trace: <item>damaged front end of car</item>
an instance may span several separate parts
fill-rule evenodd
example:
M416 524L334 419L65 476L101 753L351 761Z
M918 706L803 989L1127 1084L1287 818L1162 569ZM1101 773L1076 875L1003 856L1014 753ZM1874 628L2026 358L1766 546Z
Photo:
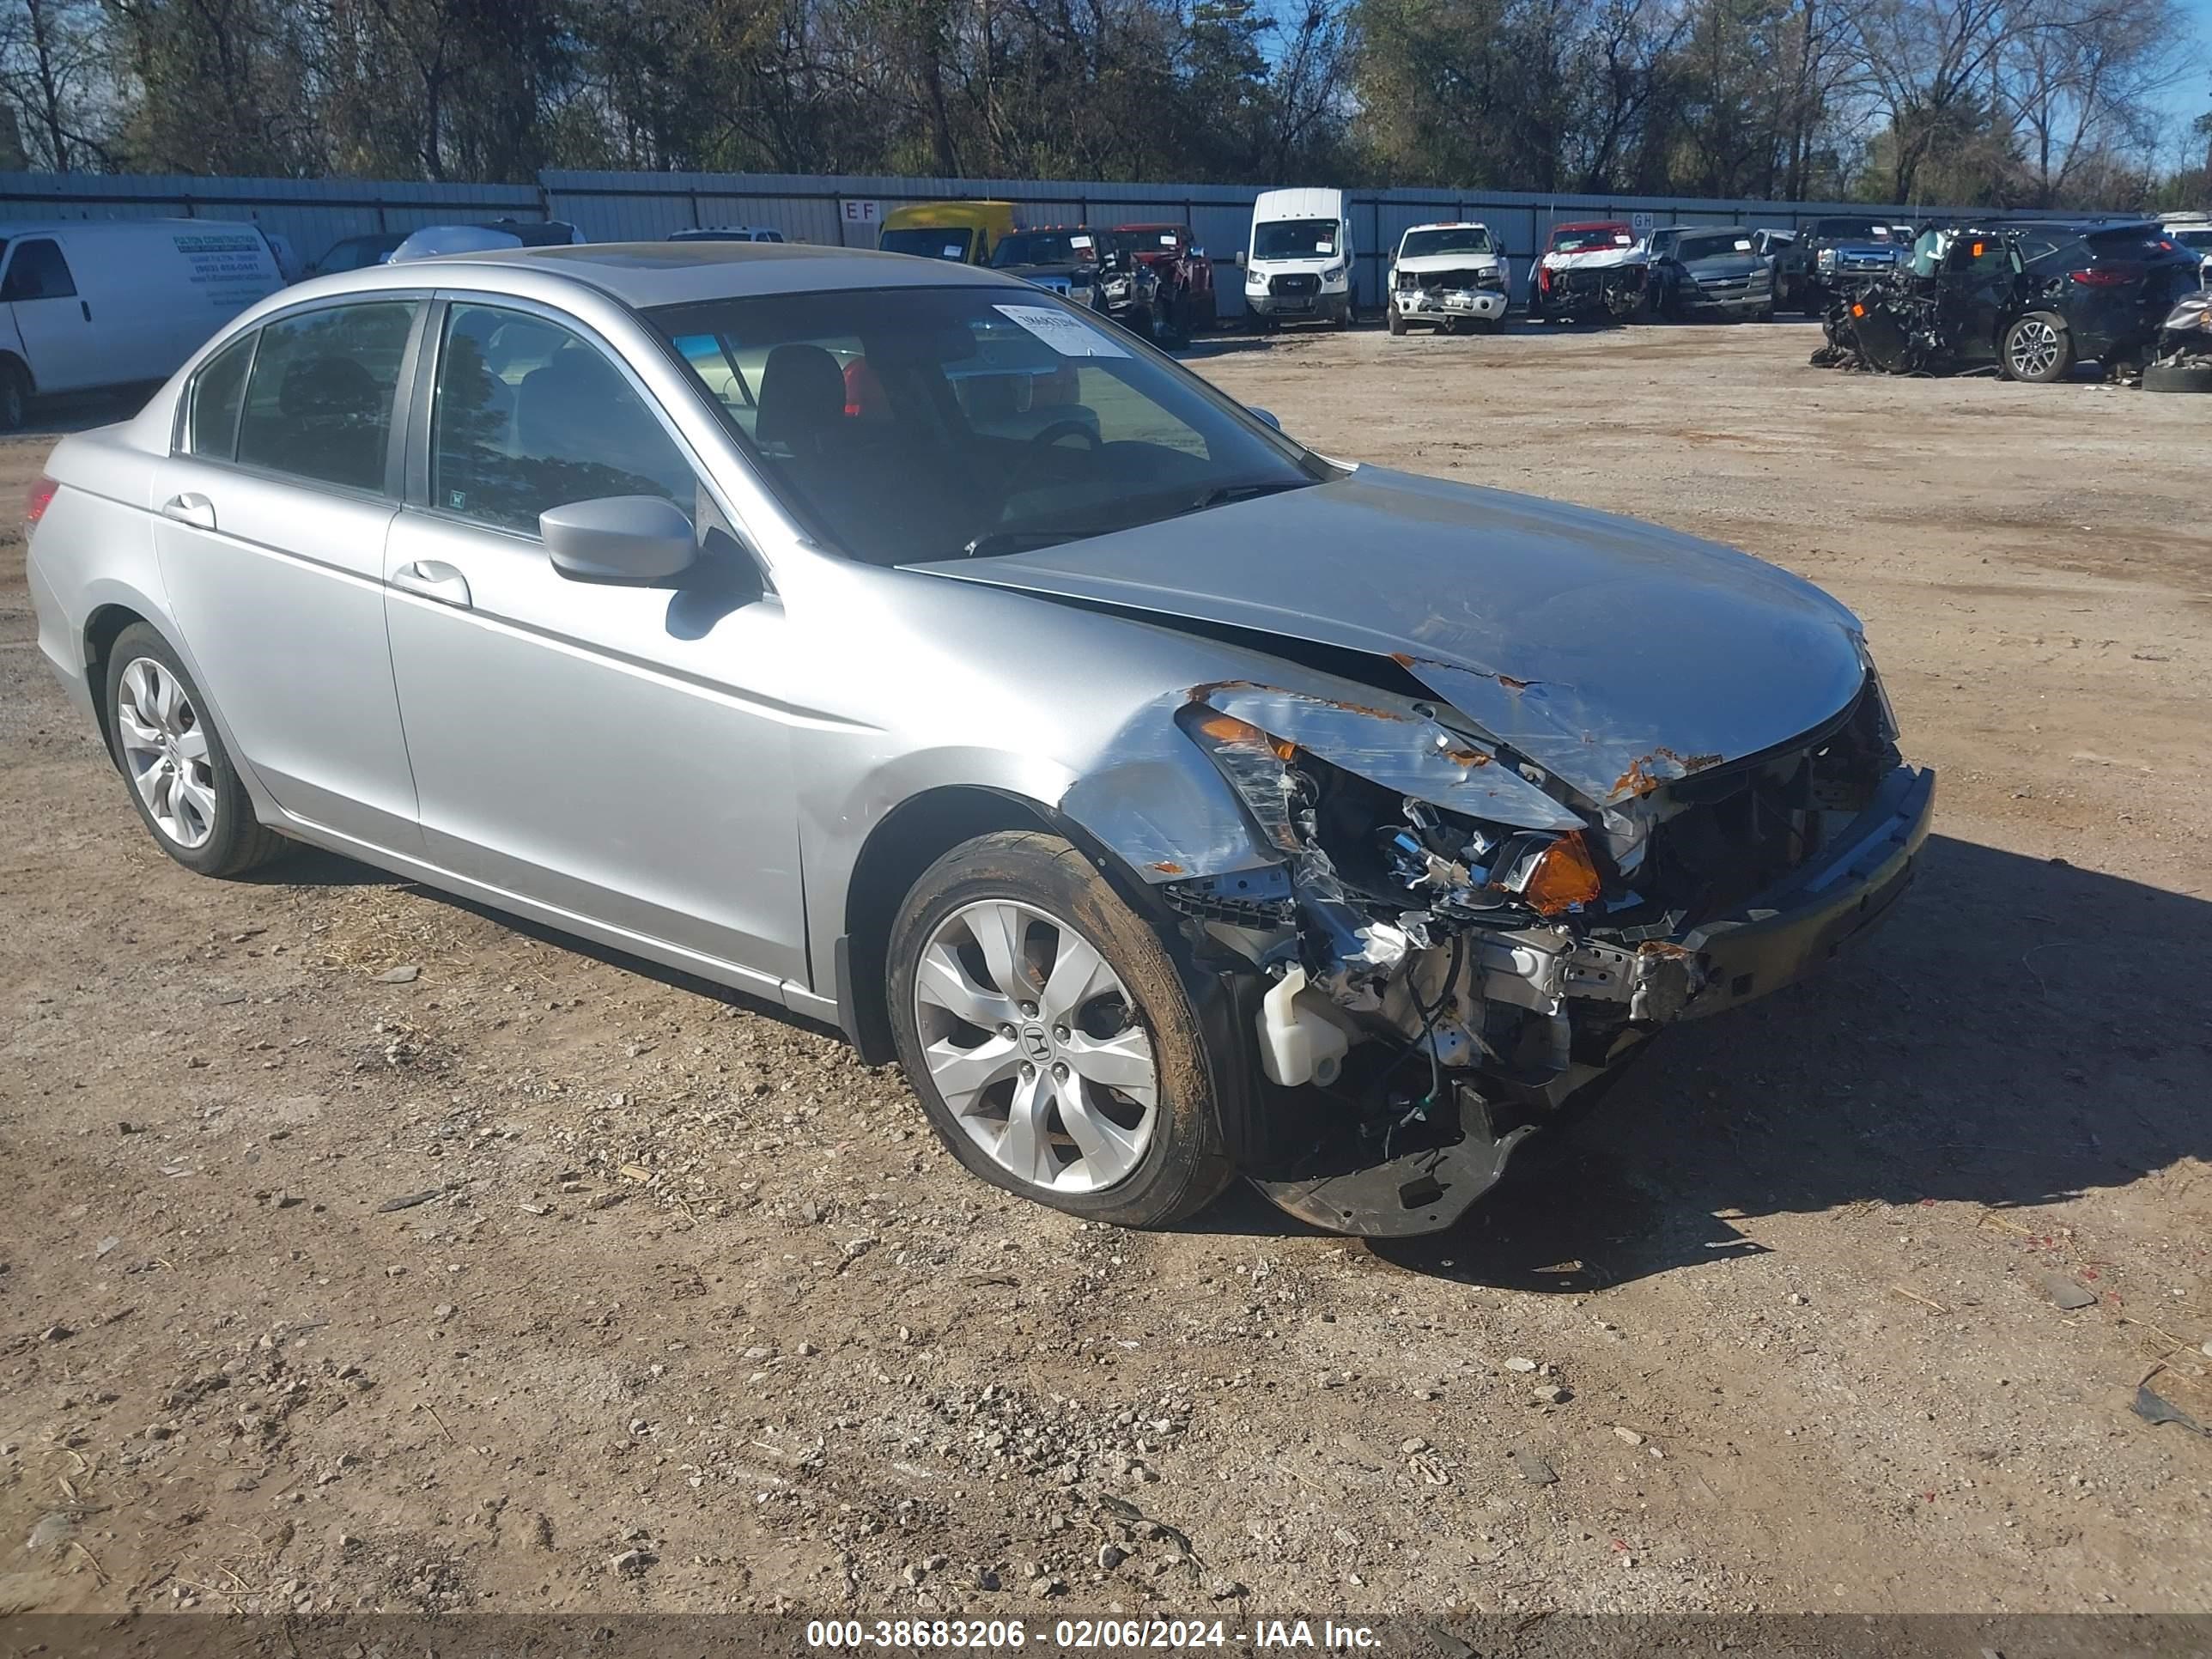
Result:
M1662 749L1628 756L1612 789L1594 799L1441 702L1388 695L1345 701L1240 681L1193 688L1172 715L1243 802L1265 859L1207 874L1154 863L1155 890L1224 1003L1215 1018L1258 1066L1226 1128L1246 1172L1281 1208L1331 1231L1387 1237L1447 1227L1498 1180L1519 1143L1595 1091L1666 1024L1733 1006L1796 979L1880 915L1909 880L1932 805L1932 775L1902 764L1886 702L1870 668L1860 694L1831 721L1775 751L1729 760Z
M1936 283L1900 269L1860 283L1832 303L1824 320L1825 344L1810 356L1813 366L1906 375L1939 374L1952 367L1960 347L1955 324L1946 318Z

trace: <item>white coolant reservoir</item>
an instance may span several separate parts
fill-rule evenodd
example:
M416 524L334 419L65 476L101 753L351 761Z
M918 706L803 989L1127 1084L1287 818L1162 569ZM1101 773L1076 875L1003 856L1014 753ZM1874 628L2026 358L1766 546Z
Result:
M1337 1078L1351 1039L1321 994L1310 989L1304 967L1293 966L1266 994L1258 1022L1262 1073L1274 1084L1294 1087L1310 1083L1330 1084Z

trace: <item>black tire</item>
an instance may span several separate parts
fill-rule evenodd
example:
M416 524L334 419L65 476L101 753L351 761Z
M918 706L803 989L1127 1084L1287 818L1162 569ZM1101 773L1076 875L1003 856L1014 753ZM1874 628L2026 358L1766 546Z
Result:
M2037 311L2025 313L2007 327L2001 345L1999 359L2001 371L2006 378L2039 386L2063 381L2069 376L2077 359L2075 346L2064 319L2054 312ZM2027 339L2030 331L2046 330L2055 336L2056 349L2047 358L2033 355Z
M1192 340L1191 305L1187 293L1178 290L1168 295L1165 301L1165 327L1162 343L1168 349L1177 350L1188 349Z
M133 805L156 843L178 863L199 874L220 878L234 878L271 862L291 850L294 843L258 822L252 801L223 744L208 702L167 642L149 624L136 623L125 628L111 645L101 683L111 756L125 780ZM214 823L205 841L189 847L161 826L137 786L118 709L125 674L135 663L149 658L178 682L193 714L189 728L204 733L206 784L215 800Z
M10 358L0 360L0 431L11 432L21 429L27 421L31 389L28 375L21 364Z
M2212 362L2154 363L2146 366L2142 372L2142 389L2146 392L2168 393L2212 393Z
M941 1141L968 1170L1009 1192L1088 1219L1139 1228L1169 1226L1191 1216L1217 1197L1235 1175L1224 1147L1200 1028L1176 967L1157 933L1128 907L1091 862L1063 839L1039 831L986 834L954 848L927 870L902 902L890 936L886 990L894 1035L903 1068ZM921 957L941 924L962 908L989 899L1010 900L1047 914L1063 927L1071 927L1098 951L1127 989L1134 1017L1150 1038L1158 1080L1151 1136L1133 1172L1100 1192L1061 1192L1022 1178L1002 1167L963 1129L930 1074L917 1018L915 988Z
M1403 337L1407 331L1404 317L1393 301L1386 305L1386 319L1389 333L1394 336Z

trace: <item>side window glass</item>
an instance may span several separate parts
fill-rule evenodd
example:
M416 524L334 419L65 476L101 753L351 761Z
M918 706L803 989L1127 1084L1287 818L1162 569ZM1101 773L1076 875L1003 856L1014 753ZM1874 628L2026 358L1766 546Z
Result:
M44 299L75 297L76 291L71 273L56 241L42 238L19 242L0 293L0 301L11 302Z
M192 383L188 423L188 446L192 455L229 461L234 457L248 370L252 364L258 331L247 333L210 358L198 371Z
M645 494L667 498L689 514L696 509L696 486L691 467L647 403L602 351L566 327L535 315L486 306L456 304L449 310L433 404L431 501L434 507L507 529L536 534L540 513L573 501Z
M384 488L388 440L399 367L416 308L412 301L376 301L320 310L265 325L249 377L237 445L238 461L313 481L377 491Z

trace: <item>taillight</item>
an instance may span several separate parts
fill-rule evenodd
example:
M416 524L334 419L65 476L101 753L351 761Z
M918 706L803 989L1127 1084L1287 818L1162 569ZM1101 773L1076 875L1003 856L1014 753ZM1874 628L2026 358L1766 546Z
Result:
M2142 273L2140 268L2130 265L2104 265L2071 271L2069 279L2077 284L2096 287L2115 287L2123 286L2140 280Z
M24 511L24 520L27 530L39 524L58 488L58 482L51 477L42 476L33 483L27 492Z

